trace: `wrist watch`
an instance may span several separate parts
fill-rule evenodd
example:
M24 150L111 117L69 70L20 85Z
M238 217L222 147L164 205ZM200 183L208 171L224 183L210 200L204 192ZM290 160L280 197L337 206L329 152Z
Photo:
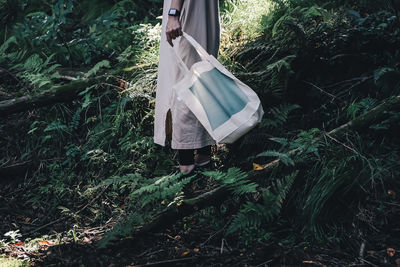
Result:
M171 8L168 13L169 16L179 16L180 15L180 11L174 8Z

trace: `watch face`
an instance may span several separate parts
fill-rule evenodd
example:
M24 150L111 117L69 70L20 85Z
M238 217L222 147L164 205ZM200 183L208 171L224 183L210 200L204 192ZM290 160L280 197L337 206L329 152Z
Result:
M176 15L177 11L176 9L171 9L169 12L170 15Z

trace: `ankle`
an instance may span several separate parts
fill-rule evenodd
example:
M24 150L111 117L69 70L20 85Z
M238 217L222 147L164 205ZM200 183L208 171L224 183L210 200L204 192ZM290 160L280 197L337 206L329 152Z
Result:
M179 165L180 172L186 174L192 172L195 167L195 165L193 164L189 165Z

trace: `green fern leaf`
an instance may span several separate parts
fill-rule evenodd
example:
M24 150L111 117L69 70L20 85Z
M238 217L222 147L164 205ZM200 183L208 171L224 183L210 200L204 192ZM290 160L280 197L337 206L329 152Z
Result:
M96 65L86 73L85 77L87 78L92 76L96 74L100 69L105 68L110 68L110 62L107 60L103 60L99 62Z
M259 154L255 157L278 157L281 162L288 166L290 165L293 166L296 164L294 162L287 154L275 151L273 151L269 150L271 151L266 151Z

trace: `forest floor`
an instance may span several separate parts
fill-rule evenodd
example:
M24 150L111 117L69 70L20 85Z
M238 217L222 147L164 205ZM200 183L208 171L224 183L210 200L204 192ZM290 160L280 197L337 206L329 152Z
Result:
M225 226L216 231L204 217L204 210L186 218L158 233L149 233L127 245L106 249L99 249L96 245L106 231L112 228L119 218L110 218L106 224L95 226L85 223L91 219L85 216L85 211L89 206L75 207L82 216L74 218L70 216L38 213L31 209L27 209L28 205L20 201L21 197L25 193L23 188L15 188L11 185L3 186L0 190L1 213L0 220L0 231L10 230L10 225L19 230L10 234L14 234L14 241L3 242L2 253L14 259L10 261L0 258L0 266L153 266L330 266L400 266L400 260L396 261L395 252L399 251L400 247L389 249L377 249L384 248L389 239L392 244L400 244L400 239L393 238L389 233L379 233L367 242L351 251L347 251L337 248L322 245L311 247L300 245L288 245L281 240L272 239L267 242L257 242L239 250L235 240L225 240L222 234ZM357 257L357 249L362 254L367 254L362 259ZM37 221L47 221L47 224L38 224ZM21 260L15 263L15 258ZM193 188L198 192L200 188Z

